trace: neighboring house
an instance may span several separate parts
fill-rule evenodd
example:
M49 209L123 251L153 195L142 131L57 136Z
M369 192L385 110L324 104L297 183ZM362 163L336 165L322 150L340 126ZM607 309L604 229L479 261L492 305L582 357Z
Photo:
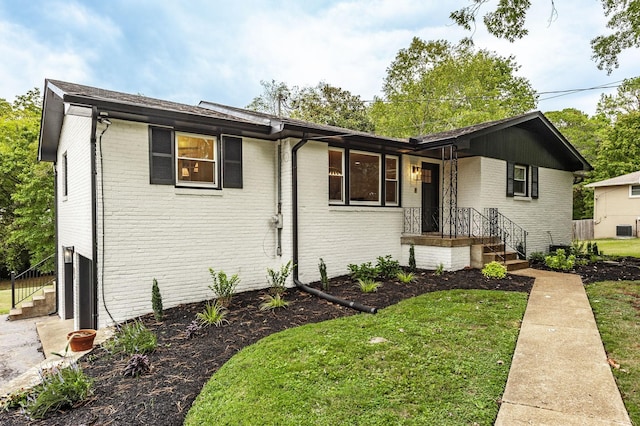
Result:
M594 238L636 237L639 235L638 224L640 220L640 170L632 173L601 181L592 183L584 186L594 189Z
M396 139L258 113L206 102L191 106L52 80L46 80L38 159L56 163L56 219L58 262L58 312L64 318L75 318L76 328L99 327L150 312L152 279L157 278L165 307L211 298L209 267L242 277L238 291L267 288L266 271L293 259L295 284L319 280L318 261L323 257L330 277L347 273L347 264L373 261L387 254L407 265L410 244L415 244L418 267L458 269L478 263L479 244L498 239L522 254L546 250L551 241L568 244L571 239L572 186L574 175L591 167L540 112L414 139Z

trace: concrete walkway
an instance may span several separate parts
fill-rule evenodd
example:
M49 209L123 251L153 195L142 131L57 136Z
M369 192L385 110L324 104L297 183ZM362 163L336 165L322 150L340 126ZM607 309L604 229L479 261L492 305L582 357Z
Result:
M536 278L526 309L500 410L495 424L499 426L530 425L632 425L613 377L586 293L578 275L527 269L518 273Z

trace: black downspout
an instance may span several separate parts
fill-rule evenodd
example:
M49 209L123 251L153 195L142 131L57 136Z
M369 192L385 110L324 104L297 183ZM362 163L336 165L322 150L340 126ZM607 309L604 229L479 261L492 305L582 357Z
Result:
M98 272L97 266L98 258L97 214L97 188L96 181L97 177L96 162L96 148L97 140L96 136L97 126L97 120L98 116L97 107L93 106L92 111L91 136L91 193L92 215L92 243L93 271L92 269L93 281L91 291L92 315L93 328L97 330L98 324L98 307L97 294Z
M58 237L58 178L57 161L53 163L54 175L54 219L55 233L54 237L55 251L55 256L54 271L56 276L55 287L56 296L55 301L55 310L48 315L53 315L58 314L59 310L59 298L60 294L59 287L60 289L59 282L60 276L58 262L59 258Z
M292 188L293 204L292 208L293 242L293 281L298 288L306 292L331 302L363 312L374 314L378 311L376 307L368 307L359 303L350 301L336 297L313 288L306 285L299 280L298 267L299 260L298 251L298 199L297 156L297 151L307 143L308 139L304 138L292 148Z

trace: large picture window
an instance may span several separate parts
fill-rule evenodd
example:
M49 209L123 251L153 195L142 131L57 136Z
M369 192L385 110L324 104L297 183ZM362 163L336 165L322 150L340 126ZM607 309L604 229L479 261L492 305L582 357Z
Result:
M376 204L380 203L380 194L381 180L380 182L381 156L378 154L373 154L351 151L349 158L349 177L350 181L349 192L350 201L355 204L360 203Z
M328 150L329 162L328 178L329 192L329 204L370 205L379 206L383 205L394 206L399 206L399 157L375 153L342 149L333 147Z

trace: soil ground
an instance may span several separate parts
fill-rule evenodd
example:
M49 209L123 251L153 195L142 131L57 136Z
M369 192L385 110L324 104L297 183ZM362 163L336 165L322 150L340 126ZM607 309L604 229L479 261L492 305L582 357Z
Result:
M229 322L221 327L208 327L200 330L194 338L187 338L186 328L204 308L206 302L184 305L165 310L165 317L162 322L156 322L151 314L140 319L158 335L158 348L150 356L151 372L134 379L122 375L129 356L111 356L106 350L99 347L79 361L85 373L95 379L93 395L74 408L53 413L43 421L30 421L16 410L0 413L0 424L7 425L181 425L188 410L203 386L217 369L241 349L272 333L305 324L357 314L353 309L334 304L296 289L289 289L284 296L289 303L287 308L274 311L260 311L259 306L266 291L239 293L234 296L227 317ZM347 276L331 279L329 294L380 309L405 299L432 291L456 289L483 289L530 292L534 279L509 274L505 280L484 279L479 270L466 269L437 276L431 271L418 271L414 283L402 284L395 280L386 282L375 293L363 294ZM578 272L586 283L605 279L640 280L640 263L621 265L601 263L578 268Z

